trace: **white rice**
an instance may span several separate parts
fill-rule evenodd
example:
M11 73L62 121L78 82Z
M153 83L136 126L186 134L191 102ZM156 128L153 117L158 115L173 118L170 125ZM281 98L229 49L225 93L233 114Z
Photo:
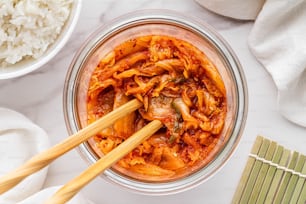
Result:
M42 55L52 43L56 40L69 16L73 0L0 0L0 66L7 66L11 64L14 64L24 59L33 58L37 59Z

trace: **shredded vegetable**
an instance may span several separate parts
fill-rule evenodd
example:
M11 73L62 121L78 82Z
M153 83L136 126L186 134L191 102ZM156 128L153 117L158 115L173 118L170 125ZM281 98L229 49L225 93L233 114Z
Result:
M218 142L222 141L221 134L224 125L227 110L226 93L224 83L217 69L204 53L186 41L168 36L152 35L131 39L121 44L99 62L91 77L87 98L88 124L93 122L115 108L134 98L138 99L144 104L142 108L120 119L112 126L102 131L94 137L97 146L104 154L110 151L135 132L151 121L156 119L163 122L164 127L146 141L145 141L122 159L113 168L135 178L145 179L154 181L177 178L191 173L207 163L214 149L218 146Z

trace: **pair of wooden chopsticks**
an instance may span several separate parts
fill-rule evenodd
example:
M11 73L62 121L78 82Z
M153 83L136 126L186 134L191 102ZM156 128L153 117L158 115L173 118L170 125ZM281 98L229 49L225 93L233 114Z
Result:
M119 107L93 123L71 136L62 142L39 154L33 157L24 164L6 175L0 178L0 195L16 185L29 175L41 169L46 166L54 160L80 144L107 127L111 125L120 118L134 111L142 106L142 103L136 99L134 99L129 102ZM46 204L52 204L56 203L58 204L67 202L86 185L105 170L136 147L162 127L162 123L155 119L130 137L117 147L100 159L77 177L70 181L55 193L51 198L46 201Z

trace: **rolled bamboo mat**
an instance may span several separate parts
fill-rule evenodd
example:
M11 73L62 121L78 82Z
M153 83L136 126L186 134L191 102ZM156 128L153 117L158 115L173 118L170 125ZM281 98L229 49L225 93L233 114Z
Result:
M261 136L258 136L255 141L241 177L232 200L232 204L260 204L267 203L284 204L288 203L299 204L306 204L306 156L294 151L285 148L275 142Z

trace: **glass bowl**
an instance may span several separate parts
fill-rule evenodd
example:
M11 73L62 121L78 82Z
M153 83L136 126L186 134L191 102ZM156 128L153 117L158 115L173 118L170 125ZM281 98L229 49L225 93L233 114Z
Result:
M154 195L171 194L187 190L200 184L212 176L222 167L232 154L236 147L242 134L247 115L248 98L246 81L240 63L231 48L219 34L212 28L204 22L176 12L167 10L146 10L131 13L120 17L101 27L97 31L93 33L76 54L71 64L67 74L64 88L63 99L64 113L66 124L69 134L73 134L87 125L87 115L86 108L88 87L90 78L100 59L108 53L119 44L129 39L152 34L171 36L188 42L195 46L207 55L210 60L215 64L225 84L227 101L227 113L223 130L221 132L223 140L220 145L220 148L216 149L209 160L205 165L188 175L173 180L161 181L151 181L133 178L113 168L106 170L101 176L121 186L131 190L145 194ZM78 148L80 155L90 164L95 163L101 156L93 144L92 139L81 144Z

